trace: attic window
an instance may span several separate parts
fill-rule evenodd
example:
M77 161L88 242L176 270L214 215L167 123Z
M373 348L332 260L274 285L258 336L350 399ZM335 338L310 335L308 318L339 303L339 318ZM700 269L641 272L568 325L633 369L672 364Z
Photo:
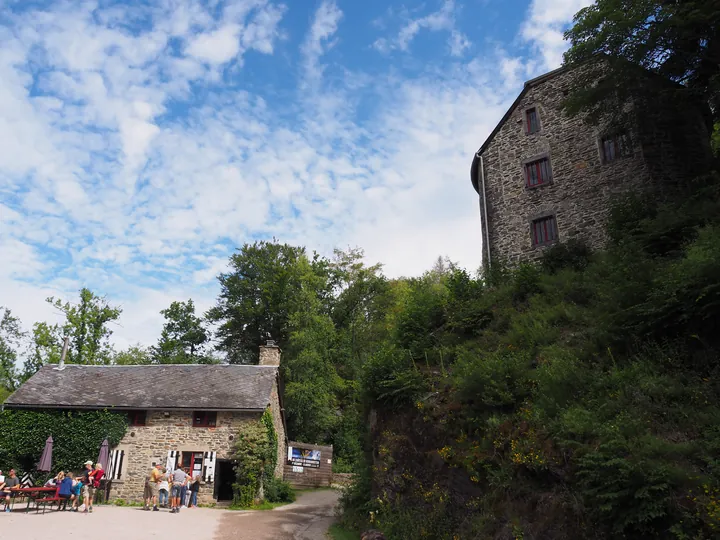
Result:
M147 410L135 410L128 412L128 420L130 426L146 426L147 416Z
M540 129L539 116L536 107L525 110L525 116L526 134L530 134L537 133Z
M193 411L193 427L215 427L217 418L217 412L213 411Z

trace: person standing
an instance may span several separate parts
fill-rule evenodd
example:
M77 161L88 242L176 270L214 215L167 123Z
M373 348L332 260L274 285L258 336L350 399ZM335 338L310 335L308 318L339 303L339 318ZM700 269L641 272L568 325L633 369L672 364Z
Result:
M172 508L170 513L180 513L181 497L181 491L187 480L187 475L183 469L178 465L175 470L172 477L171 504Z
M91 483L93 490L93 495L96 490L100 488L100 483L104 476L104 471L101 463L96 463L93 471L90 473ZM92 500L91 498L90 508L90 512L92 512Z
M161 481L162 475L160 463L156 463L151 471L150 476L150 488L152 500L153 507L153 511L159 511L158 504L158 500L159 486Z
M90 459L84 463L84 469L81 478L83 487L82 491L84 508L83 513L92 513L92 499L94 496L94 488L92 485L93 463Z
M200 475L196 475L190 487L190 493L191 495L189 504L189 508L193 507L197 507L197 499L199 491L200 485Z
M161 479L159 485L159 506L163 508L167 507L169 503L169 484L168 480L169 476L166 468L162 468L162 474Z

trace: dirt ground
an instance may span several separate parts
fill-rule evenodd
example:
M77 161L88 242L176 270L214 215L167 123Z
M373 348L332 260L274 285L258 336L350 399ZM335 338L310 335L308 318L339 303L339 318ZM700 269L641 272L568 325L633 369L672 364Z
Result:
M325 490L305 493L300 496L295 503L277 508L271 511L239 513L235 512L224 513L220 519L220 526L213 540L322 540L326 538L326 532L334 520L335 510L340 494L334 490Z
M164 509L158 512L147 512L137 507L97 506L92 514L48 511L45 515L16 511L10 513L0 512L0 535L4 538L20 538L24 540L70 539L75 540L126 540L182 537L194 540L324 540L326 531L332 523L339 493L332 489L301 494L295 503L268 511L237 512L214 509L183 509L177 516Z

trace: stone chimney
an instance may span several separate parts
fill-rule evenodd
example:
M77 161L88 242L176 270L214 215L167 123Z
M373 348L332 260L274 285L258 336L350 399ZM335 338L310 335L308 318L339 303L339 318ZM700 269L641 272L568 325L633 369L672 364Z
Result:
M265 345L260 345L259 356L259 365L266 366L280 366L281 350L274 340L268 340Z

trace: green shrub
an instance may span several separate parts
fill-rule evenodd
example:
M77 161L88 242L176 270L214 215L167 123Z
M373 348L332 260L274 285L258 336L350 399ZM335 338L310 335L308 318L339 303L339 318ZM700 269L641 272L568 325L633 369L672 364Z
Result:
M572 239L565 243L558 243L546 249L541 258L541 266L545 272L552 274L564 269L571 269L577 271L581 271L588 266L592 253L588 245L584 242Z
M265 500L272 503L283 502L293 502L296 500L296 496L295 492L288 482L286 482L278 478L272 477L264 483L264 490Z
M424 378L415 365L409 351L405 351L392 347L387 347L380 350L369 359L365 365L364 374L364 387L372 399L390 406L396 407L402 404L414 403L419 395L426 391L428 386Z

